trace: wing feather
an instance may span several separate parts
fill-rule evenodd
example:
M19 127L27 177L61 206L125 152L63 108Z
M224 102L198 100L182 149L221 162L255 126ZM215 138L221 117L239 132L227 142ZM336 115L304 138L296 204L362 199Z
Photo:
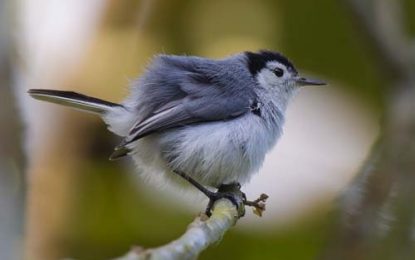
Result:
M221 120L227 120L239 116L244 113L250 111L248 102L243 104L242 100L237 100L229 106L230 100L224 97L217 98L201 98L194 100L184 100L180 103L167 109L158 112L144 120L136 123L132 128L124 143L127 144L152 133L166 130L175 127L188 125L193 123L197 123Z
M127 145L143 137L153 133L167 130L172 128L184 126L191 124L233 119L250 111L250 108L256 98L251 88L242 87L249 82L240 80L236 75L231 73L225 74L223 69L219 67L215 67L217 63L212 63L207 67L202 66L208 62L198 63L201 59L184 59L180 57L170 56L169 57L163 56L155 63L159 66L151 70L145 79L149 80L150 82L157 81L159 85L146 86L144 81L143 97L148 97L146 104L154 104L144 118L139 119L130 130L129 134L115 150L126 150ZM167 93L170 98L166 98L162 99L157 97L167 97ZM151 102L154 98L159 102Z

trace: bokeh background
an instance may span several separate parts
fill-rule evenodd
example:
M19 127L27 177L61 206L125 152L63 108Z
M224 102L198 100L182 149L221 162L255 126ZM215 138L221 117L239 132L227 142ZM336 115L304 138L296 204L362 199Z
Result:
M105 130L105 124L93 116L30 99L25 92L31 88L46 88L72 90L116 102L127 96L130 82L136 79L156 53L196 55L218 58L246 50L269 49L279 51L290 58L301 72L328 81L330 86L304 88L289 106L284 136L267 157L263 169L243 188L252 199L262 193L270 194L265 215L261 219L249 212L221 241L204 252L199 259L312 259L347 255L347 247L334 246L333 240L342 241L337 229L343 205L339 200L351 185L381 132L380 123L385 110L385 87L388 70L381 70L370 39L365 36L345 1L317 0L259 0L185 0L88 0L24 0L14 1L0 0L0 259L108 259L122 255L135 245L150 247L161 245L179 236L194 217L207 204L203 198L192 193L150 186L140 179L129 160L111 162L106 159L120 140ZM397 1L402 4L400 16L407 18L404 30L406 35L415 35L415 1ZM363 256L357 250L355 256Z

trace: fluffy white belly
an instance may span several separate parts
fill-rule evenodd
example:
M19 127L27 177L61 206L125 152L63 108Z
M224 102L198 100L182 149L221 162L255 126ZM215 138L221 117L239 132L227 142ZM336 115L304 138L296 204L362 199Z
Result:
M178 179L172 171L174 169L181 171L191 176L202 184L218 188L219 184L238 182L242 184L247 182L250 178L262 165L266 152L271 148L280 134L279 126L271 127L266 127L262 118L253 114L248 114L228 121L214 122L188 126L167 131L160 134L154 134L144 138L135 143L133 157L137 165L145 176L151 179L155 178L157 183L161 182L160 177L176 180Z

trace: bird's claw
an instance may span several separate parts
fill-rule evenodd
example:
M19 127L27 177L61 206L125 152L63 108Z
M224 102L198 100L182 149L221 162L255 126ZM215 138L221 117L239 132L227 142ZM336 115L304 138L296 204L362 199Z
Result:
M205 214L210 217L214 204L217 200L223 199L227 199L233 203L236 207L238 212L238 216L241 217L245 215L245 207L244 209L245 201L245 194L240 191L241 187L239 183L234 183L236 184L224 184L219 187L217 191L218 192L212 192L212 193L208 195L209 201L208 205L205 211Z
M238 212L239 217L245 216L245 206L253 207L253 211L255 215L261 216L265 210L265 203L269 196L265 194L261 194L259 198L253 201L248 201L245 194L240 190L242 186L238 183L234 184L230 184L222 185L218 188L217 192L213 192L208 195L209 199L209 202L205 212L206 215L210 217L215 202L220 199L227 199L233 203L236 207Z

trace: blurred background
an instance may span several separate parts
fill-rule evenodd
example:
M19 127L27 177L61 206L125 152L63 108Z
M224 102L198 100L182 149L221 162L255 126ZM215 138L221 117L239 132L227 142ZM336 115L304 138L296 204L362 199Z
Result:
M383 38L409 38L415 34L415 5L413 1L363 1L368 11L361 12L356 1L223 0L200 1L192 0L88 0L22 0L16 1L0 0L0 259L108 259L122 255L135 245L154 247L168 242L182 234L188 224L206 205L206 200L184 193L147 185L134 170L129 160L111 162L106 160L120 140L107 131L104 124L93 116L30 99L26 93L29 88L46 88L72 90L116 102L127 95L130 83L142 73L145 67L157 53L197 55L218 58L246 50L270 49L281 52L292 60L300 72L329 82L329 86L304 88L290 105L283 136L277 146L268 154L262 170L243 188L251 199L264 192L270 196L264 216L260 219L250 212L221 241L204 252L199 259L235 258L240 259L370 259L375 256L392 257L398 249L406 256L413 256L413 212L404 212L404 225L399 226L404 232L408 248L393 247L401 242L399 232L388 238L387 232L390 222L377 222L380 211L391 203L394 164L400 158L407 158L401 172L415 173L414 124L408 123L414 115L402 116L398 129L390 118L400 113L387 97L398 97L391 86L399 85L400 96L413 97L412 92L405 92L414 81L405 69L414 65L404 59L400 65L381 57L390 49L396 49L396 57L415 57L413 47L409 53L401 53L404 48L396 42L385 41L386 50L382 49ZM377 182L366 178L377 165L371 161L378 147L372 148L379 136L395 136L403 128L409 137L401 142L412 146L407 149L386 138L383 151L402 149L407 151L393 157L381 152L377 158L391 158L378 176L387 176ZM415 195L407 192L404 206L413 205ZM398 219L400 215L382 213L381 219ZM387 242L389 254L381 254L380 245ZM371 194L376 190L365 205L361 194ZM414 184L411 178L397 178L405 183ZM405 19L405 24L396 23L398 18ZM376 183L367 188L361 183ZM381 238L369 234L383 234Z

